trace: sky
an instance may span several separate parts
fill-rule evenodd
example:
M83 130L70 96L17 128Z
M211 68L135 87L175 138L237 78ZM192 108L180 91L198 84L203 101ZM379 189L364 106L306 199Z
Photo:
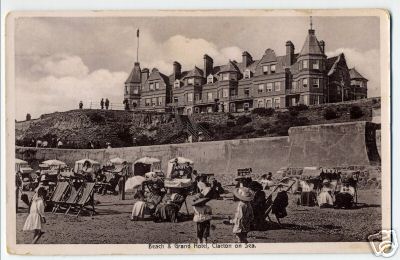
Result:
M181 62L183 71L191 69L196 65L202 69L202 60L205 53L212 57L215 65L226 64L229 59L240 61L242 52L246 50L256 59L260 58L267 48L272 48L277 55L285 55L285 41L290 40L295 44L295 52L300 51L310 26L309 17L267 17L263 16L231 17L174 17L80 17L70 18L50 17L20 18L16 19L15 37L16 120L24 120L28 112L34 119L45 113L76 109L81 99L87 108L92 100L97 107L101 98L108 98L112 104L122 105L124 82L128 76L136 59L136 49L137 45L136 30L140 28L139 60L142 68L157 68L166 75L171 74L173 61ZM368 97L380 96L380 70L379 17L313 17L313 24L318 40L324 40L326 45L326 53L328 57L344 52L349 68L354 67L368 79Z

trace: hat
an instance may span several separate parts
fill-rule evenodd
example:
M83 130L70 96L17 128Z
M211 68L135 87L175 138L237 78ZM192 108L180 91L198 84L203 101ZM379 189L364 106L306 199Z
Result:
M192 206L195 206L204 204L211 200L212 199L205 197L201 197L203 198L195 198L193 201Z
M244 201L252 201L254 197L254 193L248 188L244 187L236 189L234 192L233 192L235 196L236 197L241 200Z

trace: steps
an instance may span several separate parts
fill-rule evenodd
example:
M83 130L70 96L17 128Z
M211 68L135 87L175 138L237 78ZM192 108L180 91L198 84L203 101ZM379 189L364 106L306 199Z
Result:
M188 115L183 115L175 114L176 121L180 128L181 128L190 135L192 136L192 141L194 142L198 142L199 140L199 133L201 132L202 137L202 141L208 141L212 140L212 138L208 131L203 127L195 123L191 119Z

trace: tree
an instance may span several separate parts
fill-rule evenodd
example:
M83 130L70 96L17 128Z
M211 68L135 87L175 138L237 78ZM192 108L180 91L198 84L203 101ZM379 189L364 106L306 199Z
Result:
M27 113L26 117L26 121L30 121L31 120L31 116L30 113Z

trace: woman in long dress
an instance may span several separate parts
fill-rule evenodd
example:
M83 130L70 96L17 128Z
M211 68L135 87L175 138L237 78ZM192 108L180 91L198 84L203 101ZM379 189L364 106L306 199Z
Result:
M323 186L319 195L318 196L318 203L321 208L328 207L333 207L333 203L332 190L330 182L328 180L324 180L323 182Z
M46 190L42 187L41 186L38 190L37 195L32 201L30 208L30 212L25 222L23 229L23 231L34 231L34 237L32 242L33 244L37 242L37 241L43 233L41 230L42 228L42 223L45 223L44 210L45 206L44 205L44 199L46 195Z

